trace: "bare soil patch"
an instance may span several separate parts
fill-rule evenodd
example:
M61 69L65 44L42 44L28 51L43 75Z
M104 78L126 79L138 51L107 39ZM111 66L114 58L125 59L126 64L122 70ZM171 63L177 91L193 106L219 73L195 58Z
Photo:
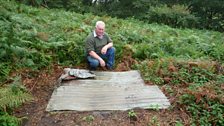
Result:
M181 108L177 107L171 107L170 109L162 110L156 110L133 109L136 116L134 119L130 117L129 111L90 111L86 112L70 111L66 111L46 112L45 110L52 93L56 85L56 81L63 71L63 67L56 65L50 70L42 70L39 72L33 72L26 70L21 71L22 79L24 84L33 96L34 100L31 102L25 104L21 107L15 110L13 114L17 117L23 118L22 125L27 126L87 126L85 125L94 126L113 126L120 125L124 126L131 125L135 126L160 125L164 126L169 125L175 125L177 121L181 122L185 125L189 125L190 121L189 117ZM177 106L175 102L175 97L168 96L171 102L171 104ZM162 87L161 86L162 91L167 95L168 95ZM118 71L124 71L123 67L122 70L116 69L114 70Z

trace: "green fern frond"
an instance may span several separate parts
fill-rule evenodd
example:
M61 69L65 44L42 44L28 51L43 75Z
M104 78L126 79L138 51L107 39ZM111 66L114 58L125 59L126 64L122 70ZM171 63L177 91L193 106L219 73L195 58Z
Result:
M28 101L32 100L32 96L26 91L25 87L21 85L20 77L16 77L14 80L14 82L9 86L7 86L0 88L0 109L10 108L14 108L19 106L23 103L27 101Z
M27 101L32 100L32 98L30 94L22 92L22 91L17 92L16 94L9 88L4 88L0 90L1 92L3 89L3 92L6 92L3 98L1 94L0 103L0 108L5 108L7 107L12 108L20 106L21 104Z
M22 121L22 119L18 118L8 114L9 113L1 112L0 110L0 125L3 126L20 126Z

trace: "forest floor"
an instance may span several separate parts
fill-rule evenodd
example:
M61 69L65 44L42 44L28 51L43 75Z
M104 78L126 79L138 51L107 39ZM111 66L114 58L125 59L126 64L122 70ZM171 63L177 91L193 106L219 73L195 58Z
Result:
M53 69L49 70L42 70L38 72L33 72L28 70L24 70L20 71L22 77L23 83L25 86L34 97L33 101L25 103L22 107L19 108L14 111L14 115L22 119L22 125L25 126L119 126L150 126L159 125L163 126L171 125L175 125L181 122L182 124L186 125L190 125L190 119L188 115L179 107L173 107L175 103L175 98L167 96L171 103L171 107L167 109L135 109L131 112L130 110L126 111L89 111L85 112L73 111L61 111L49 112L45 111L49 100L54 89L56 85L57 80L63 72L63 67L54 64ZM135 118L131 118L133 113ZM115 71L119 71L119 69L115 69ZM165 95L167 94L162 90Z

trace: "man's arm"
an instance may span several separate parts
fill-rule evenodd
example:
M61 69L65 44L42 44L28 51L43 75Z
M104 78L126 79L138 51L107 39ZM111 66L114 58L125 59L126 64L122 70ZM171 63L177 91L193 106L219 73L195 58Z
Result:
M90 50L89 55L98 60L99 60L100 64L102 67L105 66L105 62L96 52L92 51L91 52ZM102 54L106 54L108 48L109 48L113 47L113 43L111 42L109 43L102 48L101 52Z
M100 64L102 67L105 66L105 62L96 52L92 51L91 52L90 50L89 55L98 60L99 60ZM111 42L109 43L102 48L101 52L102 54L106 54L108 48L111 48L113 45L113 43Z
M89 55L98 60L99 60L101 66L104 67L105 66L105 62L98 54L93 51L91 51L90 50Z
M102 48L101 52L102 54L106 54L108 48L109 48L113 47L113 43L111 42L109 43Z
M91 39L92 38L88 36L85 41L85 47L88 54L89 55L96 59L100 62L100 64L102 67L105 66L105 62L94 50L94 43L93 45L94 41Z

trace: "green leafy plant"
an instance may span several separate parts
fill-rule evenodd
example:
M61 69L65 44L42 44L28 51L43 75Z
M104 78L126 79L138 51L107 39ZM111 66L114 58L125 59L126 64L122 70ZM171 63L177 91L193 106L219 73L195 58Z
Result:
M199 83L198 85L190 85L185 94L184 94L180 96L180 104L185 105L186 109L189 113L191 113L193 120L192 124L211 125L215 124L217 125L221 125L224 123L223 120L223 113L224 107L222 103L223 102L221 99L223 95L222 91L219 87L219 82L215 82L217 78L212 77L208 76L206 80L205 79L198 76L196 76L196 80L194 77L195 75L194 75L192 80L191 81ZM203 70L204 75L208 74L206 73L208 72L204 73L205 71ZM199 71L197 69L197 73L196 75L198 75ZM208 82L212 80L214 82ZM209 74L210 75L214 76L215 75ZM210 93L205 93L205 92L209 92Z
M20 119L17 118L11 115L10 115L6 112L4 112L0 111L0 125L3 126L19 126L20 124Z
M95 119L94 116L90 115L83 117L83 121L84 120L89 123L93 121Z
M137 117L137 114L133 111L135 110L131 110L129 111L128 112L128 117Z
M159 124L157 116L153 116L148 124L148 126L153 126L151 125L156 126L160 126L160 124Z
M182 122L180 121L176 121L176 122L175 126L184 126Z
M14 80L14 82L8 86L4 87L1 87L0 90L0 109L6 112L11 109L19 106L23 103L27 101L28 101L32 100L32 96L27 92L25 87L23 86L22 86L21 82L20 77L15 77Z
M128 116L131 122L133 121L137 121L138 119L138 117L135 111L133 110L129 110L128 112Z
M21 121L22 120L11 115L13 109L22 105L22 103L32 100L32 96L29 94L24 86L23 87L21 83L21 79L18 75L16 78L15 76L13 83L7 86L0 87L0 121L2 126L19 126Z
M160 106L157 104L153 104L149 106L149 108L154 110L159 111Z
M6 78L7 78L9 73L11 69L10 66L6 63L0 63L0 74L1 80L0 78L0 83L6 80Z

